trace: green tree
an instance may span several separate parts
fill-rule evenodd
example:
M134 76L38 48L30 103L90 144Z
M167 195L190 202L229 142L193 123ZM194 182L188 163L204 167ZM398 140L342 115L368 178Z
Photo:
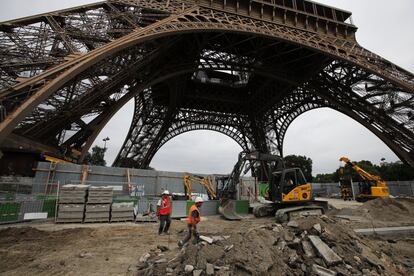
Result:
M325 174L317 174L316 177L313 178L313 182L318 183L331 183L338 182L334 179L336 179L336 173L327 173Z
M407 181L414 180L414 168L413 168L408 165L401 162L394 162L390 163L384 163L380 166L377 167L378 172L379 171L381 178L387 181Z
M297 167L301 169L305 177L308 181L312 181L312 159L306 157L306 156L293 155L289 155L285 157L284 156L285 165L288 169L289 168Z
M92 153L88 152L88 153L85 158L85 163L89 165L93 165L106 166L106 162L104 158L105 152L106 152L106 148L103 148L98 146L94 146L92 149Z

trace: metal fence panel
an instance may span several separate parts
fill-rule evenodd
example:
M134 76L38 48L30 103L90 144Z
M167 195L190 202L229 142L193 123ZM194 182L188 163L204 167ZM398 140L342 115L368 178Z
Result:
M174 218L183 218L187 216L186 211L187 201L183 200L176 200L172 201L172 213L171 217Z
M42 212L43 208L43 200L38 200L34 201L26 201L22 202L19 213L18 220L23 220L25 212L26 213L33 213Z

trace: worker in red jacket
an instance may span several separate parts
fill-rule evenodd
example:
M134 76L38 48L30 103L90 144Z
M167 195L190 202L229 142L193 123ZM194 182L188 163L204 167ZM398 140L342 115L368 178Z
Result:
M165 190L162 194L162 196L157 205L157 215L160 221L160 224L158 234L161 235L162 233L169 234L169 229L171 222L171 215L172 211L171 202L171 198L170 194L168 190Z
M181 247L189 241L192 234L194 237L193 244L194 244L198 243L199 239L199 234L197 230L197 224L201 221L201 217L199 209L202 206L203 200L200 196L195 199L195 204L190 207L187 222L188 232L186 236L183 240L178 241L178 246Z

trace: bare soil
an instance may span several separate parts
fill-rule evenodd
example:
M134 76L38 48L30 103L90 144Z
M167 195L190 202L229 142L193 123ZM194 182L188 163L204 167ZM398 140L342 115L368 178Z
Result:
M199 230L201 234L209 237L220 236L213 244L201 243L197 245L190 244L180 251L176 242L185 235L186 221L173 221L170 235L157 236L157 223L71 224L38 223L13 225L13 227L1 226L0 231L0 275L184 275L186 265L191 265L194 270L200 270L206 276L207 266L212 265L214 269L214 275L315 275L311 268L316 264L332 270L342 275L414 275L414 241L410 239L401 240L371 239L357 235L352 230L355 226L333 216L333 214L319 218L307 218L299 219L294 227L275 223L274 218L257 219L250 216L242 221L227 221L217 217L208 217L199 224ZM414 200L387 199L368 202L351 210L352 215L358 215L370 220L379 225L406 224L413 224ZM342 261L332 266L327 265L321 256L307 257L301 245L302 241L309 241L309 235L316 235L341 257ZM147 260L139 259L149 253ZM320 224L320 232L313 227Z
M377 199L366 202L360 206L356 207L347 207L330 212L331 215L349 215L363 218L359 223L353 223L354 227L364 228L365 227L380 227L403 226L414 225L414 198L379 198Z

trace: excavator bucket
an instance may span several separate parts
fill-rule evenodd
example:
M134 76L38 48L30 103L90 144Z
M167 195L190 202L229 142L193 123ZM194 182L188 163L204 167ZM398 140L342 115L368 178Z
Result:
M236 206L235 201L226 199L228 200L222 200L220 201L219 212L223 217L229 220L240 220L244 218L242 217L236 213Z

